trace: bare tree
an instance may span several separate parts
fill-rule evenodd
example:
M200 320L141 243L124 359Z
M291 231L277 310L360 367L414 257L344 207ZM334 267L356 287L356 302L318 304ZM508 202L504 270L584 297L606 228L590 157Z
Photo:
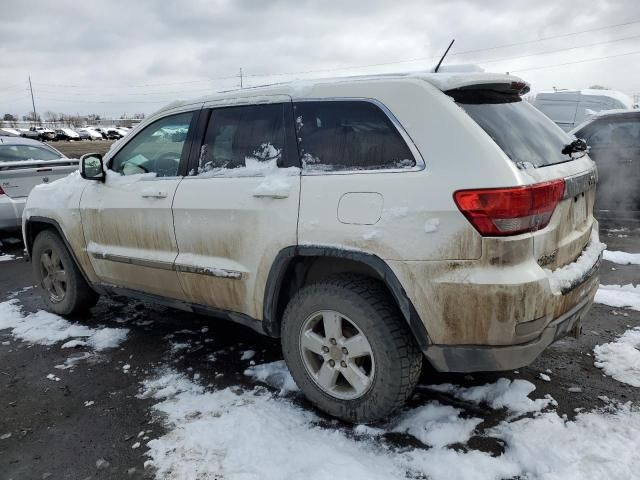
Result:
M35 114L34 116L34 112L30 112L22 117L23 121L42 123L41 117L40 114Z

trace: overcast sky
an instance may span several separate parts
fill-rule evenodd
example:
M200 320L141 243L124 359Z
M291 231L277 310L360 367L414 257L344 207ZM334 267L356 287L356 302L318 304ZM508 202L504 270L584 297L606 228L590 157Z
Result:
M488 71L513 72L531 82L533 91L557 88L581 88L598 83L631 94L640 94L640 0L478 0L384 1L380 0L330 1L193 0L173 1L130 0L74 1L30 1L5 1L0 8L0 115L7 112L22 115L31 109L27 78L30 73L38 112L95 113L118 116L124 113L151 112L171 101L239 86L238 70L242 67L246 86L300 78L432 68L452 37L457 39L445 64L476 63Z

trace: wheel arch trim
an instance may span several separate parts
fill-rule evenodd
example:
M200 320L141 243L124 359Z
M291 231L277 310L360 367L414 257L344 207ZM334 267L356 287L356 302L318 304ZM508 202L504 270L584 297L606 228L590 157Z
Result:
M272 264L265 287L263 306L263 316L264 330L269 336L278 337L280 333L280 322L277 316L277 309L286 273L291 263L295 258L314 257L323 257L340 258L357 262L368 266L378 274L385 285L390 291L420 348L424 352L432 344L425 326L402 285L395 274L386 262L374 254L328 246L317 245L305 245L284 247L277 255Z
M31 216L25 221L24 234L25 249L29 258L32 258L33 243L35 239L32 234L31 227L34 223L43 223L53 227L53 228L62 240L73 261L87 284L98 293L101 293L97 287L90 281L77 258L60 225L56 220L47 217L35 216Z

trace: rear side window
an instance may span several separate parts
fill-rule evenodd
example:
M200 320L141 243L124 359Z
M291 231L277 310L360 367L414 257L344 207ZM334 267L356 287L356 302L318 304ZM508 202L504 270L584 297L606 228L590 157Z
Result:
M61 158L61 155L48 149L36 146L18 145L0 145L0 163L5 162L24 161L33 159L34 160L55 160Z
M225 175L227 170L238 170L237 174L258 175L265 169L291 166L288 158L296 158L290 154L287 142L286 125L292 125L290 104L277 103L223 108L216 109L212 111L199 157L197 170L191 171L190 175L206 176Z
M456 102L494 141L519 168L540 167L566 162L573 159L570 155L561 153L563 147L571 142L571 138L551 120L545 115L527 102L522 100L519 95L485 90L468 90L457 90L447 92Z
M365 170L399 168L410 168L416 165L414 157L404 140L386 114L374 103L363 101L308 101L295 104L294 109L297 135L303 168L308 171Z
M591 146L603 146L607 145L626 146L631 146L636 147L640 146L640 116L637 120L626 120L604 119L597 120L576 133L577 137L582 138Z

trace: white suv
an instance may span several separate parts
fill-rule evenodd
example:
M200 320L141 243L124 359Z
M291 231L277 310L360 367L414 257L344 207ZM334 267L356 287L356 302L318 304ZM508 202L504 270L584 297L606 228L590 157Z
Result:
M134 132L116 144L103 160L97 153L83 156L81 173L32 191L24 214L24 238L49 310L64 315L93 306L100 294L123 294L189 311L230 319L282 340L283 354L296 382L312 403L330 414L349 421L372 421L388 415L411 395L425 358L438 371L508 370L530 364L552 341L578 330L598 286L597 274L602 247L592 213L597 175L581 141L573 139L521 98L529 87L520 79L507 75L438 73L345 78L244 89L171 105L145 120Z

